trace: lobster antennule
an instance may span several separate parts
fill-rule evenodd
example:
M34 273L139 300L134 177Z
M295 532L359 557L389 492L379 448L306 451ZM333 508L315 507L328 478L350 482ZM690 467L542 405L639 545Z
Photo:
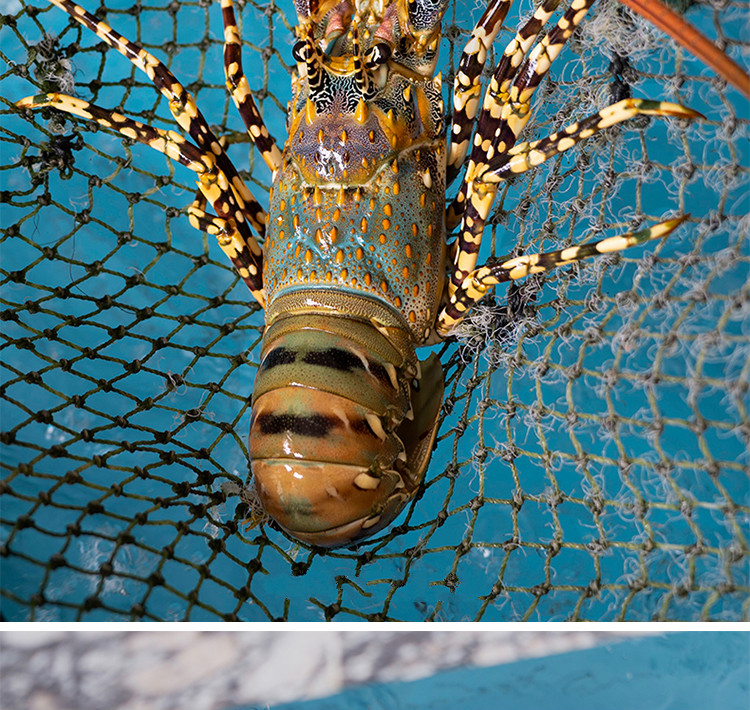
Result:
M361 96L365 99L369 99L371 93L370 88L372 83L365 66L360 44L359 39L359 24L355 19L352 24L352 54L354 66L354 74L355 84Z
M314 100L315 96L320 94L324 90L326 82L326 71L320 54L311 36L305 37L304 54L306 73L310 96Z
M329 17L323 36L326 42L330 42L336 39L344 33L346 28L351 20L352 14L352 6L349 0L343 0L333 11Z

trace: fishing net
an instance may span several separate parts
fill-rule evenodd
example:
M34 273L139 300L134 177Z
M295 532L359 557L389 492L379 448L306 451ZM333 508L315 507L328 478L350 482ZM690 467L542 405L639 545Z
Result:
M248 507L240 493L248 474L246 436L264 317L214 242L189 227L185 210L195 192L194 175L149 148L50 110L21 114L12 104L26 95L61 90L161 127L174 127L164 99L130 63L51 5L2 0L2 272L2 616L8 620L740 620L748 616L750 326L747 102L703 65L616 2L600 0L536 94L536 113L526 135L540 138L627 95L677 101L705 113L704 122L638 119L609 130L502 187L481 257L550 249L612 235L689 211L691 218L668 239L502 288L476 308L455 340L439 348L448 382L439 437L422 493L391 528L358 546L323 553L295 543L270 525L247 527ZM263 203L271 175L249 146L223 82L221 13L215 3L111 0L87 8L167 62L220 133L230 137L230 156ZM240 3L246 73L269 129L283 140L294 20L292 4ZM741 64L748 65L747 2L703 0L677 8ZM440 63L447 85L480 7L470 1L449 7ZM511 11L495 48L499 52L533 5L523 1Z

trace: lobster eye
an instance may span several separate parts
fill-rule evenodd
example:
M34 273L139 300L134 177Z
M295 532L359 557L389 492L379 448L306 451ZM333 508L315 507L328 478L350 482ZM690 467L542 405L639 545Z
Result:
M292 46L292 56L296 63L304 63L306 60L306 50L307 44L305 40L299 40Z
M392 51L389 44L383 42L372 45L365 54L365 63L367 68L372 70L385 63L391 56Z

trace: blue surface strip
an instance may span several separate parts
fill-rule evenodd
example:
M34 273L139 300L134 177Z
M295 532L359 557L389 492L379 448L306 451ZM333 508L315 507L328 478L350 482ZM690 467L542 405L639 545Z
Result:
M709 710L748 710L750 706L750 634L742 632L708 632L674 632L655 637L633 639L590 649L483 668L458 669L417 681L376 684L356 687L326 698L269 706L250 706L241 710L335 710Z

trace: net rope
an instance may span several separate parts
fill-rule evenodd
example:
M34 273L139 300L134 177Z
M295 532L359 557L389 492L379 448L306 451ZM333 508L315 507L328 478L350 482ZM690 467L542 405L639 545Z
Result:
M296 544L271 526L245 527L249 399L258 362L263 316L214 242L188 225L186 210L195 190L193 175L150 149L51 110L20 114L12 104L24 96L58 89L163 128L174 128L166 103L143 74L52 5L3 0L0 145L2 149L2 344L2 618L24 620L736 620L750 617L748 557L750 325L747 102L697 61L616 2L600 0L536 94L536 112L525 135L540 138L619 99L622 93L683 103L707 115L705 123L640 119L612 129L502 187L480 257L554 249L690 212L688 224L663 241L528 280L485 300L440 351L448 383L438 443L420 498L386 531L357 547L322 553ZM87 8L162 59L193 94L209 121L230 138L230 156L263 204L267 203L269 172L250 147L223 84L221 13L214 2L108 2ZM247 77L272 134L283 141L295 14L290 1L239 4ZM679 8L744 67L750 62L747 2L702 0ZM447 86L480 7L459 3L448 10L440 61ZM523 1L511 11L494 51L499 52L533 5Z

